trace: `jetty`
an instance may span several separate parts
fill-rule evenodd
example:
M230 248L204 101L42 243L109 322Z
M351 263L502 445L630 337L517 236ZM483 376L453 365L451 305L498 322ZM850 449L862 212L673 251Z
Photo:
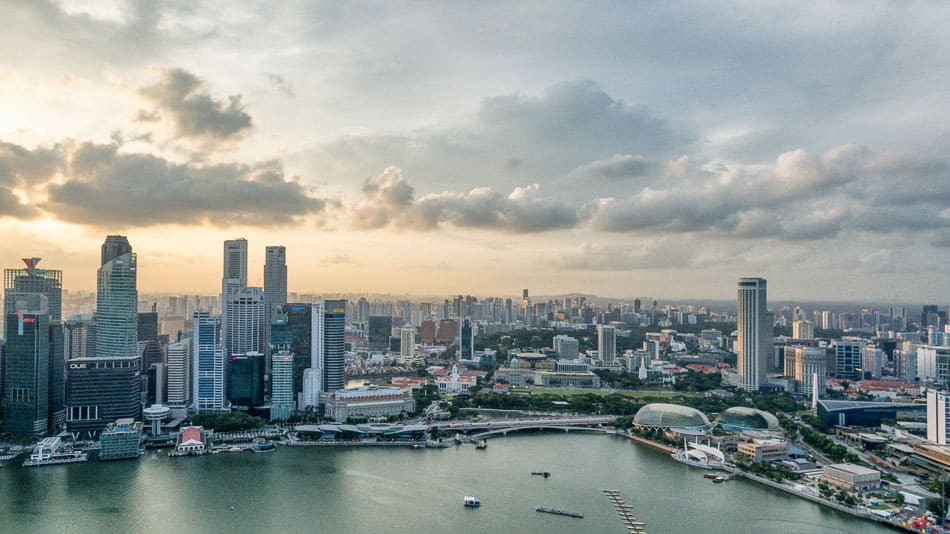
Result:
M645 524L636 517L633 512L633 506L627 504L618 490L603 489L602 491L609 501L613 504L618 515L630 534L646 534Z

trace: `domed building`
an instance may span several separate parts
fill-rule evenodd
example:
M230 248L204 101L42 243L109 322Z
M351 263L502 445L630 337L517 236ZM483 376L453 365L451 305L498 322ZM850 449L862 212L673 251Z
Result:
M779 429L779 421L775 416L767 412L753 408L743 407L733 407L725 410L718 416L716 423L724 430L732 432L741 432L749 430L756 431L775 431Z
M706 430L712 426L705 414L693 408L685 406L663 403L654 403L643 406L635 415L633 425L640 428L665 430L674 429L684 429L696 431Z

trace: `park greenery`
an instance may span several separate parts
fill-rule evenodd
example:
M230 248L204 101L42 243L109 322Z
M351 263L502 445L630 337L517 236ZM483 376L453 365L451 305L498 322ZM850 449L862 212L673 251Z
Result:
M823 433L815 429L809 421L821 421L817 417L805 419L809 414L803 414L802 419L806 424L799 424L783 414L779 414L779 421L786 432L796 432L801 436L802 440L836 463L844 462L862 465L868 465L845 447L833 441Z
M797 480L801 478L800 474L793 471L785 465L777 462L759 461L754 461L751 457L737 452L732 459L735 466L742 470L780 483L786 480Z

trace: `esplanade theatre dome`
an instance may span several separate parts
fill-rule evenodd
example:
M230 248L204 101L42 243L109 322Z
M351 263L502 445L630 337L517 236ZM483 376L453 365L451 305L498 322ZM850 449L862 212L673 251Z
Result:
M710 422L706 416L698 410L685 406L663 403L654 403L643 406L634 416L634 425L643 428L667 429L674 428L681 428L697 430L704 430L711 426Z
M775 416L767 412L753 408L745 407L732 407L723 411L719 416L716 421L719 426L725 430L735 432L740 432L745 430L773 431L779 429L779 422Z

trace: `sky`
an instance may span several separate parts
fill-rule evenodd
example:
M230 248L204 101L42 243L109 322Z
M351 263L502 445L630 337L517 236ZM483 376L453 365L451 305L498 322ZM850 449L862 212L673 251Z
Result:
M63 269L66 289L94 289L100 244L109 233L127 235L138 256L140 292L214 293L220 289L223 240L240 236L250 241L249 284L261 284L264 246L286 245L291 292L516 295L526 286L535 294L581 292L613 297L732 298L738 276L767 277L771 299L944 303L950 287L950 96L945 79L950 61L950 4L943 2L726 1L716 2L177 2L0 0L0 173L0 262L14 268L22 257L43 257L42 267Z

